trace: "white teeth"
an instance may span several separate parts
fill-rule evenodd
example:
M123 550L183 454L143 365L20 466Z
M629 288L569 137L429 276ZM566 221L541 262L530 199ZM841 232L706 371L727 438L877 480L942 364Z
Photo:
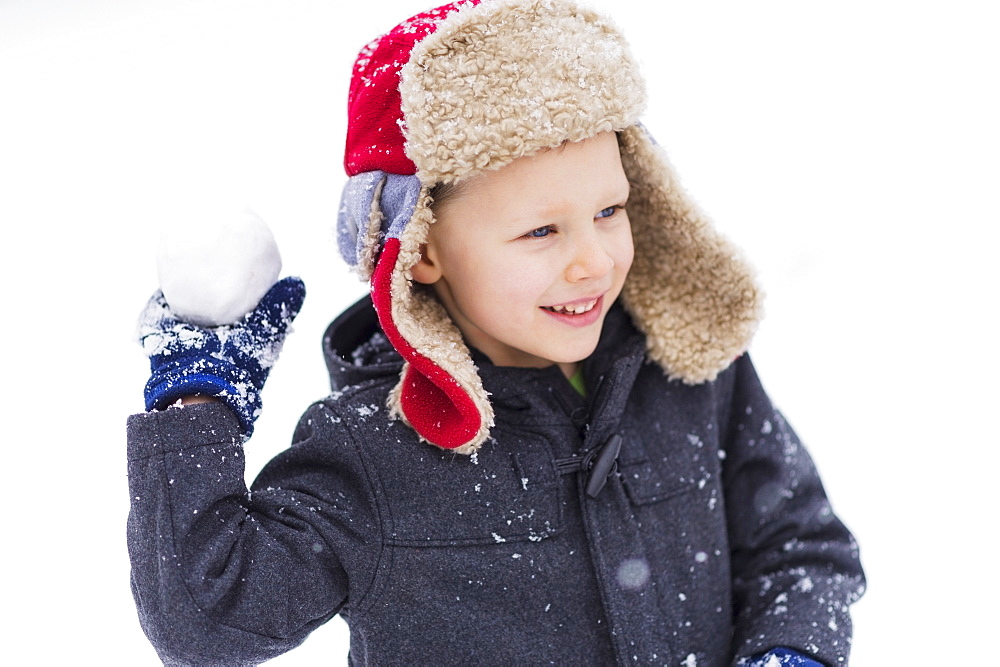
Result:
M595 307L597 300L595 300L583 304L571 305L561 305L548 307L548 309L558 313L566 313L575 315L585 313L591 310Z

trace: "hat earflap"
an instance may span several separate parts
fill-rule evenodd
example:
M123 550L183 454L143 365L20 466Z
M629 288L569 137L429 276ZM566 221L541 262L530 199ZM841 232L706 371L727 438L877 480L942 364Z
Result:
M419 181L414 175L401 175L376 170L360 173L350 177L344 187L338 214L337 235L338 246L344 260L357 271L364 281L371 278L375 265L375 260L384 240L401 236L403 228L413 216L422 189Z
M466 454L472 453L485 441L493 424L493 412L468 348L446 310L425 286L414 285L410 271L419 259L433 217L429 189L421 186L417 177L376 172L368 172L352 177L345 187L338 223L338 239L342 254L364 276L370 276L371 295L380 324L386 336L405 361L400 381L390 394L388 404L391 413L407 422L422 438L439 447Z
M647 340L648 356L671 377L693 385L713 379L747 349L761 317L763 296L752 270L737 248L721 235L682 187L662 148L656 145L643 126L637 124L619 133L622 162L631 186L628 208L635 244L635 257L622 293L624 303Z

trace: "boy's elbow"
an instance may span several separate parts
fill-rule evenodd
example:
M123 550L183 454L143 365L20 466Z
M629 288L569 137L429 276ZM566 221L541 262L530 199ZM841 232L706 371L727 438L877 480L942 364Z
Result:
M133 579L133 592L142 629L164 665L197 665L214 664L237 665L257 665L295 647L299 641L269 637L215 622L204 610L198 608L187 596L178 597L159 591L141 590Z

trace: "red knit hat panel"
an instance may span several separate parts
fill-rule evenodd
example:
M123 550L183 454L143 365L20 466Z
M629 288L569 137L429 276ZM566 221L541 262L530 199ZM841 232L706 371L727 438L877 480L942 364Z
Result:
M360 52L354 66L348 101L348 122L345 155L345 169L349 177L364 172L379 170L399 175L413 175L416 171L415 164L405 155L405 141L402 130L403 123L399 85L400 70L408 62L413 46L435 31L444 19L464 5L478 5L481 0L461 0L419 14L398 25L391 31L368 44Z

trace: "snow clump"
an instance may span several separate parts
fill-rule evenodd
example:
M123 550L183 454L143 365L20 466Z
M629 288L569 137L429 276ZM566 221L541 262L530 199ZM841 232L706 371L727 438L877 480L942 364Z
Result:
M236 212L210 207L170 223L162 233L157 258L160 287L175 316L189 323L202 326L232 325L253 309L278 278L281 270L281 258L271 230L261 218L248 209Z

